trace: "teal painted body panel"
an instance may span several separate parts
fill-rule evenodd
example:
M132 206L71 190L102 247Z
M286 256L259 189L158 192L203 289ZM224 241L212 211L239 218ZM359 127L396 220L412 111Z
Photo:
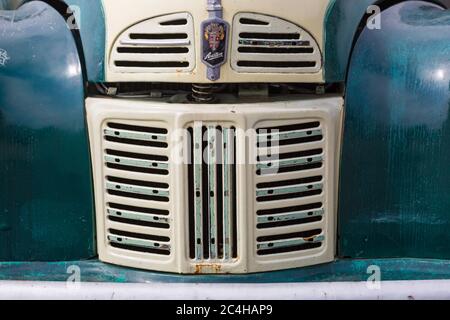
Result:
M296 283L319 282L366 281L372 273L368 273L368 268L375 265L380 268L382 281L405 280L438 280L450 279L450 261L414 259L371 259L369 260L342 260L326 264L315 266L281 271L243 275L178 275L144 271L110 265L95 260L46 263L33 262L15 263L0 263L0 280L41 281L66 281L71 274L69 270L73 270L73 266L79 266L81 273L79 279L83 282L137 283L267 283Z
M84 114L84 86L79 57L73 37L64 20L54 9L42 2L33 2L24 5L12 15L7 11L0 11L0 47L9 57L0 68L0 261L48 261L86 259L95 255L94 240L94 213L88 142Z
M339 212L340 238L340 256L363 258L408 257L450 259L450 120L449 116L450 100L450 11L424 2L408 2L391 7L382 14L382 29L374 31L364 30L355 47L349 71L346 100L346 112L342 161Z
M390 1L382 0L333 0L329 6L325 22L325 31L324 70L326 82L332 83L337 82L342 82L346 80L347 69L355 36L357 36L357 30L360 23L366 13L367 9L370 5L386 3ZM450 7L450 1L446 0L441 1L437 0L432 2L438 2L444 6ZM406 1L416 1L414 0L403 0Z
M75 6L79 8L79 15L80 21L78 22L84 57L87 75L87 80L91 82L103 82L105 79L105 46L106 40L105 21L105 17L101 0L64 0L69 6Z
M60 0L65 3L75 12L76 21L82 44L84 62L86 67L86 77L89 82L103 82L105 78L104 62L105 58L105 17L101 0ZM22 0L18 1L6 0L0 0L0 10L12 10L9 12L4 12L3 15L14 15L14 9L21 4L38 0ZM73 18L66 22L70 25L73 25Z

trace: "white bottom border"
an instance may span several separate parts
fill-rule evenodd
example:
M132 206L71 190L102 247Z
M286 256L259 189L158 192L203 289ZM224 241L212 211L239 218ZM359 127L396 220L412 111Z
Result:
M234 284L202 283L195 284L177 283L149 283L145 284L95 283L36 282L20 281L0 281L0 299L29 300L131 300L139 299L148 300L285 300L414 300L442 299L450 300L450 280L431 280L427 281L381 281L379 288L373 288L366 282L339 282L305 283L248 284L238 283Z

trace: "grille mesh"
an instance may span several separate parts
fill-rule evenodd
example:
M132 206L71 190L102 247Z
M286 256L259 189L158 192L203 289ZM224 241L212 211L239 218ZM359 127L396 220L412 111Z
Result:
M103 130L103 138L106 146L104 150L105 180L105 187L107 195L106 212L107 221L110 226L107 231L107 241L112 248L143 253L162 255L170 255L171 247L169 234L170 224L170 213L168 207L170 196L169 184L167 178L169 174L169 157L164 154L168 146L168 130L164 128L143 126L133 124L113 122L108 122Z
M269 255L298 252L311 249L320 248L325 239L321 225L327 212L324 206L323 195L325 186L324 171L324 164L325 158L323 141L324 135L320 121L306 122L257 128L257 148L258 152L256 168L256 198L257 230L256 249L258 255Z
M233 26L233 36L232 45L233 49L232 64L233 69L239 72L274 73L314 73L319 71L322 66L322 62L320 50L316 42L310 34L306 31L294 24L279 18L260 14L248 13L240 13L235 16Z
M87 98L86 109L92 159L96 210L97 244L99 259L104 262L141 269L188 274L222 274L260 272L302 267L331 261L335 258L337 185L342 117L342 99L334 97L264 103L213 104L208 106L122 99Z

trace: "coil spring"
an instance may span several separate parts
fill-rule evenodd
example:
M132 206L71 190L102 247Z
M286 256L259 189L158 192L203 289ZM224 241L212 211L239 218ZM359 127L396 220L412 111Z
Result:
M217 89L215 85L209 84L192 84L192 97L195 102L200 103L210 103L215 101L215 93Z

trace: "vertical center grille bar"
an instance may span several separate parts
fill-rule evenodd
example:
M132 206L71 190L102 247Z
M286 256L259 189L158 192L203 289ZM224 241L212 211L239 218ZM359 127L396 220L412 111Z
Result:
M211 123L194 122L186 131L190 134L187 153L189 160L187 167L188 175L188 185L189 231L189 257L197 262L206 262L225 263L237 258L237 216L236 193L236 159L235 148L236 142L235 127Z
M207 132L208 140L208 180L209 202L209 237L210 259L217 259L217 226L216 211L217 207L216 196L216 157L217 153L216 132L216 126L208 126Z
M195 258L198 260L202 259L203 253L203 236L202 232L203 228L202 205L203 201L202 196L202 165L203 161L202 138L202 127L201 123L196 123L194 127L194 143L193 147L194 151L194 178L195 200Z
M231 232L232 232L230 215L231 203L231 184L230 165L232 158L232 154L230 151L230 129L224 128L222 132L222 136L223 160L223 219L223 231L224 251L223 249L224 259L226 260L230 259L231 253L231 249L232 241Z

